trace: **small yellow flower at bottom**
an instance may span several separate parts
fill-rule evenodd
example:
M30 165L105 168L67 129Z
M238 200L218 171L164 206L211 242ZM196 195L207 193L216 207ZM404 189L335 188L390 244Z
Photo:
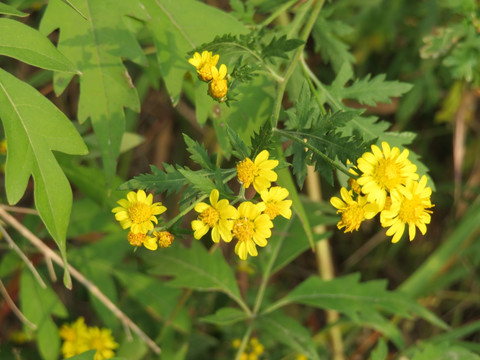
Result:
M83 317L79 317L74 323L70 324L63 324L59 331L59 335L64 341L61 348L61 351L64 358L68 358L86 351L89 350L87 343L88 335L88 330Z
M131 231L129 231L127 235L127 239L132 246L138 247L151 242L151 239L155 239L143 233L138 233L136 234Z
M358 196L356 202L352 197L352 192L343 187L342 186L340 193L343 201L336 197L332 197L329 202L338 210L337 213L342 213L342 219L337 225L338 229L345 227L345 232L352 232L358 229L363 221L364 220L373 218L378 212L378 206L374 203L367 203L367 196Z
M268 215L272 221L274 219L279 215L280 215L287 219L290 219L292 214L291 208L292 200L285 200L289 195L288 190L284 188L276 186L266 190L261 191L260 194L261 197L266 206L264 213Z
M262 150L255 158L253 162L249 157L238 163L236 167L238 180L239 180L247 190L252 183L257 193L267 189L271 186L271 182L277 181L277 174L272 170L279 164L278 160L269 159L270 153L266 150Z
M225 64L222 64L218 70L215 66L211 66L212 79L209 84L209 88L208 92L213 98L221 102L226 101L226 97L228 89L228 84L225 78L227 73L227 68Z
M262 213L265 209L265 204L263 203L254 204L250 202L242 202L238 208L239 216L234 222L232 232L234 236L238 241L235 247L235 253L243 260L247 259L247 255L258 256L256 245L263 247L267 245L267 238L271 237L271 229L274 225L267 214Z
M406 186L398 189L392 190L391 195L391 205L389 209L381 212L381 223L383 227L390 227L387 231L387 236L393 236L392 243L398 242L402 236L405 230L405 226L408 225L409 231L409 238L411 242L415 238L417 226L423 236L427 230L426 225L430 223L432 211L428 209L434 207L430 199L432 192L431 188L426 186L427 178L424 174L419 182L410 180L406 182Z
M103 328L101 329L97 327L92 327L88 329L88 339L87 344L89 349L95 349L98 351L95 355L94 360L100 360L109 359L115 356L114 350L119 346L115 341L111 334L111 330Z
M145 191L139 189L136 194L133 190L127 194L127 199L122 199L116 202L121 206L113 209L112 211L115 215L116 220L119 221L123 229L127 229L130 228L133 233L146 233L154 228L153 223L158 223L157 215L159 215L166 211L166 207L159 202L153 204L153 194L146 195Z

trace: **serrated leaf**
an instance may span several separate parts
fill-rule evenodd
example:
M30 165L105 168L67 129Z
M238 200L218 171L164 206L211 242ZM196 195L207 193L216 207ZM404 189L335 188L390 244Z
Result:
M60 110L28 84L21 81L0 68L0 117L4 127L8 145L5 186L8 200L10 204L16 204L22 197L26 189L30 176L33 176L35 204L42 220L57 244L64 258L66 234L72 203L72 192L67 179L54 156L53 151L57 151L74 155L83 155L87 153L87 149L76 129Z
M240 293L233 273L231 267L227 264L220 251L209 254L200 242L193 241L191 248L185 248L178 243L174 243L171 247L163 250L157 254L158 264L151 272L160 275L171 275L175 278L169 282L169 285L194 289L205 291L220 291L226 294L237 302L241 302Z
M0 14L8 15L12 16L25 17L29 15L29 14L22 12L13 7L3 3L0 3Z
M225 307L226 308L221 308L217 310L215 314L203 317L200 320L204 322L215 324L221 326L225 326L232 325L238 322L247 320L249 317L245 312L237 308Z
M310 334L308 330L292 318L279 313L273 313L275 314L261 315L255 320L255 324L260 327L261 330L277 341L286 345L297 352L306 355L309 359L314 360L319 358Z
M6 18L0 18L0 54L14 58L31 65L50 70L77 73L75 66L61 53L54 46L49 39L36 30L18 21Z
M445 58L443 62L444 65L451 68L451 73L454 78L459 79L464 79L468 82L471 82L474 78L478 79L480 75L478 70L480 51L480 40L476 34L468 37L465 41L460 43L451 51L450 55Z
M385 74L380 74L372 78L369 74L363 79L357 79L352 85L344 87L345 83L341 84L339 80L335 80L330 88L328 87L331 95L338 99L352 99L356 100L361 104L372 106L374 106L378 103L391 103L390 97L397 97L407 92L412 88L411 84L396 81L386 81L385 78L386 78ZM349 70L346 66L342 66L338 76L340 78L345 78L345 74L349 74L351 70Z
M273 136L272 128L270 123L268 120L258 131L254 133L254 135L251 140L251 159L255 158L260 152L264 150L268 150L269 152L273 151L276 145L275 142L276 139Z
M280 57L278 58L288 59L287 53L291 51L304 44L304 41L297 39L288 39L287 41L286 35L283 35L279 38L273 37L269 44L263 47L261 54L262 58L266 59L274 57Z
M298 97L295 103L295 106L287 111L288 119L285 123L287 129L310 129L312 125L312 122L316 120L320 115L320 109L316 101L312 96L308 83L304 81Z
M101 150L107 184L111 187L116 169L116 162L125 128L124 108L127 107L138 112L140 108L138 97L129 75L123 63L124 58L146 65L148 63L134 35L123 20L125 15L147 20L148 16L140 3L135 0L125 0L121 2L110 0L101 1L85 0L84 4L89 20L84 18L70 6L60 0L51 0L48 4L40 25L40 31L46 35L59 28L60 34L58 45L59 50L68 57L83 74L80 78L80 95L78 107L78 119L81 123L90 118ZM62 92L72 77L63 73L54 73L54 87L57 94Z
M248 32L247 28L231 15L217 8L209 6L198 1L190 0L179 1L175 0L144 0L143 3L153 19L146 24L152 33L155 43L160 70L173 103L178 101L185 72L189 70L193 72L195 68L189 64L185 57L187 53L198 46L211 40L219 34L231 33L235 35ZM202 19L202 27L196 26L198 19Z
M181 168L177 170L188 180L188 181L194 188L205 194L209 194L212 190L216 189L216 186L213 182L208 176L208 173L201 171L193 171L187 168Z
M187 151L191 154L190 158L204 169L208 169L213 170L216 168L212 162L205 147L189 137L188 135L184 134L183 135L184 140L187 146Z
M231 150L233 155L237 157L238 159L242 160L250 156L250 152L247 147L245 143L233 129L227 124L225 124L226 131L231 144L232 150Z
M386 281L381 280L377 280L360 283L360 278L359 274L353 274L343 277L339 277L329 281L323 280L315 276L310 277L299 285L295 289L282 299L273 305L268 309L273 310L290 303L298 303L321 308L335 310L345 314L354 321L358 321L359 317L358 313L362 313L363 317L373 314L376 316L380 314L379 310L400 316L410 318L412 313L421 317L435 325L445 329L447 326L444 322L428 310L420 305L407 294L396 291L390 291L386 290Z

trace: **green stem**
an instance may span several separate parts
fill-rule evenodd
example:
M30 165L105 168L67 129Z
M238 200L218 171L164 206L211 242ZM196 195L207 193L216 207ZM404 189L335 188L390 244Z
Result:
M302 70L311 91L313 93L322 113L322 115L326 115L326 111L322 101L312 82L310 75L307 71L306 67L310 70L306 64L304 60L304 59L303 55L300 60L302 65Z
M250 338L251 332L252 334L253 327L252 323L250 323L242 339L241 345L240 346L237 351L235 358L235 360L240 360L241 356L245 349Z
M304 49L306 42L313 28L315 22L324 4L324 0L318 0L314 7L314 8L304 28L300 37L300 40L304 41L304 44L297 49L291 61L285 71L282 82L279 82L278 87L277 96L275 102L274 108L271 119L272 128L276 128L278 123L280 113L282 105L283 98L289 78L290 78L293 73L298 62Z
M349 177L354 177L354 175L344 168L338 165L337 163L321 152L316 148L307 142L305 142L301 139L287 131L282 130L274 128L273 131L289 139L298 143L307 148L323 159L325 161L331 166L347 175ZM305 134L305 136L309 136L309 134Z
M261 26L262 28L267 26L281 14L292 6L296 4L299 0L292 0L282 5L276 10L266 19L260 24L260 28Z

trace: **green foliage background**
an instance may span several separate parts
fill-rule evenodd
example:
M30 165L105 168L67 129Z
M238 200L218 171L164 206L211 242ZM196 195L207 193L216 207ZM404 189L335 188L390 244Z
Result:
M7 147L0 214L2 231L0 273L3 300L0 304L0 356L4 359L59 359L60 351L59 326L84 315L88 324L111 328L120 346L116 359L238 359L249 338L256 335L265 347L264 359L295 359L300 353L311 359L480 359L478 298L479 230L480 149L477 105L480 92L480 10L477 0L306 0L207 0L8 0L0 3L0 118ZM426 235L392 245L381 228L368 222L355 234L344 234L334 227L338 219L328 201L347 180L345 164L382 141L408 150L421 175L426 174L433 190L434 215ZM227 198L233 198L235 162L265 149L280 161L278 184L288 189L295 208L292 220L275 220L274 234L259 256L241 264L228 244L217 248L208 241L194 241L188 224L196 216L189 211L215 187ZM171 248L150 252L142 247L133 252L110 210L131 188L152 191L168 208L165 222L176 237ZM217 52L233 78L226 104L213 101L187 60L195 50ZM61 255L57 259L29 241L28 230ZM127 323L89 284L96 287L134 323ZM334 263L335 277L327 279L321 269L326 257ZM8 299L17 304L29 322L18 320ZM68 263L90 282L85 284L67 270ZM63 284L52 277L52 260L56 262L53 271L63 275ZM235 337L243 340L239 352L230 345ZM332 325L327 319L332 310L340 314ZM74 358L92 360L95 353L87 352ZM311 194L315 186L324 195L321 201ZM156 347L133 329L137 325ZM6 212L16 216L17 226Z

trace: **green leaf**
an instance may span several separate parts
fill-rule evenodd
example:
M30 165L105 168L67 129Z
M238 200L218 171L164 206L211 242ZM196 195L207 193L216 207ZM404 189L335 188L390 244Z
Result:
M209 254L199 241L194 241L191 248L187 249L176 242L169 248L163 250L156 255L157 260L159 265L152 269L152 274L163 275L171 275L175 277L169 284L177 287L183 287L205 291L220 291L226 294L234 300L242 303L239 290L233 273L231 267L227 264L220 251Z
M18 21L6 18L0 18L0 54L14 58L31 65L50 70L77 73L75 66L61 53L54 46L49 39L36 30Z
M345 86L344 79L350 79L353 75L352 69L344 65L341 69L336 79L329 88L330 94L339 99L352 99L356 100L361 104L372 106L374 106L378 103L391 103L390 98L400 96L407 92L412 88L411 84L399 82L400 81L386 81L385 78L386 78L385 74L380 74L371 79L371 75L367 75L364 79L357 79L349 86Z
M239 137L238 133L231 128L228 124L225 124L226 131L232 148L231 153L239 159L242 160L250 156L250 152L247 147L244 141Z
M304 41L297 39L286 39L286 35L283 35L279 38L273 37L269 44L263 47L262 50L261 56L265 59L273 57L277 57L285 59L289 59L286 53L292 51L298 47L304 44Z
M22 12L13 7L3 3L0 3L0 14L8 15L12 16L25 17L29 15L29 14Z
M87 149L76 129L63 113L33 88L4 71L0 68L0 115L5 131L8 147L5 184L8 202L15 205L22 197L26 189L30 176L33 175L35 204L42 220L65 258L65 242L72 201L72 192L69 184L52 151L56 151L76 155L87 154Z
M377 346L372 352L370 358L370 360L383 360L387 359L388 355L388 348L386 343L384 339L380 338L377 344Z
M25 266L21 274L20 283L20 303L22 311L26 318L37 325L38 345L40 353L43 359L48 360L54 360L58 358L60 347L60 339L57 328L51 317L53 315L63 317L67 317L67 311L54 292L49 288L42 288L38 283L30 272Z
M89 350L83 353L69 358L71 360L94 360L97 350Z
M310 334L308 330L292 318L279 313L273 313L275 314L261 315L255 320L255 324L260 327L261 330L277 341L286 345L292 349L302 354L306 355L309 359L314 360L319 358Z
M199 320L209 323L215 324L221 326L225 326L232 325L241 321L246 321L249 317L245 312L237 308L225 307L226 308L221 308L217 310L215 314L203 317Z
M187 151L191 154L190 158L204 169L214 170L216 167L212 162L205 147L189 137L188 135L184 134L183 135L184 140L187 146Z
M270 311L290 303L298 303L325 309L335 310L345 314L354 321L360 321L358 313L362 313L364 319L368 315L379 316L379 309L389 313L404 317L410 318L411 314L415 314L437 326L445 329L447 327L445 323L425 308L420 305L407 294L396 291L386 291L386 282L382 280L378 280L361 283L359 274L353 274L343 277L339 277L329 281L323 280L315 276L310 277L298 286L286 296L270 307Z
M58 47L82 72L80 79L80 94L77 117L81 124L90 117L102 153L105 175L108 185L112 185L116 167L116 162L125 128L124 108L127 107L138 112L140 108L138 97L129 75L123 63L124 58L146 65L147 60L133 33L123 20L126 15L146 20L148 16L140 3L135 0L125 0L121 2L110 0L101 1L85 0L85 7L89 20L84 18L70 6L60 0L51 0L48 4L40 25L40 31L47 35L59 27L60 31ZM71 75L56 73L54 79L54 87L57 94L62 92L71 79Z
M424 350L415 353L412 360L455 360L459 359L466 360L479 360L480 356L464 348L457 345L451 345L446 343L432 345L432 344L427 345Z
M182 168L178 170L189 182L194 188L205 194L209 194L212 190L216 189L216 185L213 182L208 176L208 173L204 171L193 171L187 168Z
M178 101L185 72L189 70L193 72L195 68L189 64L186 58L186 54L201 44L210 41L219 34L229 33L234 34L247 33L246 27L236 19L232 15L198 1L190 0L179 1L175 0L144 0L143 2L152 19L146 25L152 33L157 51L159 66L168 91L174 104ZM195 26L201 18L202 26Z

